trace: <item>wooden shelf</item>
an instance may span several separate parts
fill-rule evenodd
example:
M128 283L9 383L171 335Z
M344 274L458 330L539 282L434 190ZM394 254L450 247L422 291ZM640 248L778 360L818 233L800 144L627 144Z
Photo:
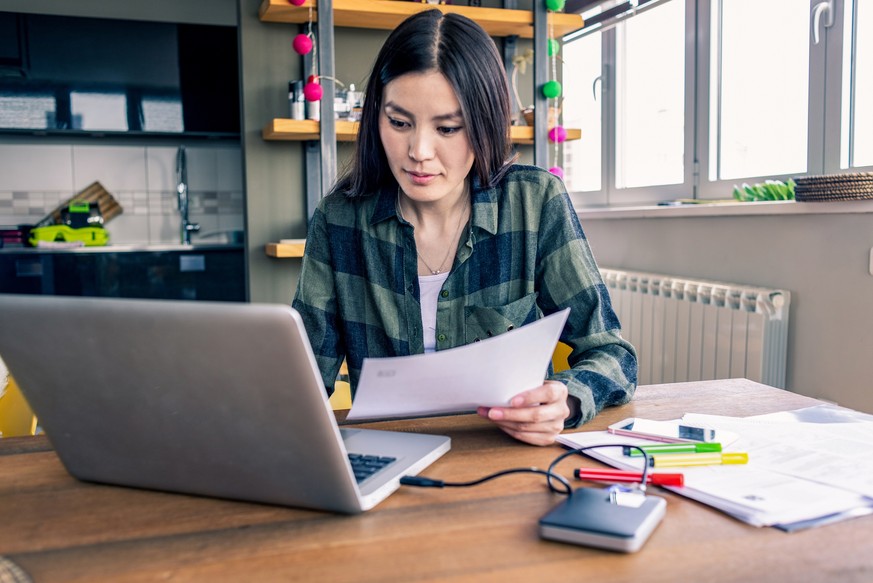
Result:
M262 138L269 141L303 141L320 139L320 129L319 122L314 120L296 120L277 118L267 124L262 131ZM336 131L337 141L344 142L355 142L359 123L336 120ZM534 144L534 128L530 126L511 126L511 142L518 144ZM581 129L567 128L567 141L581 139Z
M392 30L408 17L420 11L436 8L445 13L459 13L476 21L492 36L502 37L514 35L524 38L533 38L533 12L529 10L517 10L449 5L436 5L413 2L377 0L334 0L334 24L338 27L344 27ZM313 20L317 20L317 8L314 0L309 0L300 7L294 6L286 0L263 0L259 11L260 21L303 24L309 20L309 5L313 4ZM559 37L582 28L584 23L580 14L549 13L549 21L553 27L555 36Z
M262 129L262 137L266 140L284 140L297 141L320 140L320 123L315 120L298 120L275 118ZM356 140L359 123L335 120L336 141L347 142L352 142Z
M265 251L268 256L279 258L298 258L303 257L305 244L305 239L296 239L292 240L283 240L278 243L267 243L265 246Z

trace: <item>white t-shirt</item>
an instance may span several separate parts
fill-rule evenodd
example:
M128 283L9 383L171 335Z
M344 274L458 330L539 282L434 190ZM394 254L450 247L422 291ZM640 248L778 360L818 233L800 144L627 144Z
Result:
M8 370L3 361L0 357L0 398L5 394L6 388L8 384Z
M434 352L436 347L436 316L439 293L448 277L449 272L445 272L437 275L423 276L419 276L420 297L424 348L425 353Z

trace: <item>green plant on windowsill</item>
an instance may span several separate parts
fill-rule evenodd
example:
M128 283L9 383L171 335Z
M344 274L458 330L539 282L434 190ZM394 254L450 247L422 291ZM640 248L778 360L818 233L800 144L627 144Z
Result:
M752 186L745 183L741 187L734 185L733 194L734 199L744 202L757 201L770 201L791 200L795 200L795 182L789 178L787 183L777 180L768 180L762 183L758 183Z

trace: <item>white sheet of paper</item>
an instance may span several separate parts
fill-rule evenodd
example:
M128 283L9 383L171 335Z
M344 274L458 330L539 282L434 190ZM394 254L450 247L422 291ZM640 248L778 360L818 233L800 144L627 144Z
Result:
M719 428L726 428L742 434L755 450L756 458L773 471L855 492L873 499L873 422L837 423L777 422L753 418L737 418L712 415L688 414L684 418L689 422L713 424Z
M651 469L652 472L679 472L685 475L685 487L666 487L679 494L712 506L753 526L791 525L803 521L811 521L805 526L815 526L817 522L826 523L836 516L849 517L870 512L873 500L855 492L845 483L840 487L806 479L800 475L791 475L781 471L774 462L776 458L765 454L769 444L759 437L749 437L747 429L720 420L715 416L686 414L683 418L686 422L739 431L740 439L729 447L726 451L748 451L749 463L745 465L723 465L659 469ZM558 441L568 447L581 447L598 444L645 445L653 442L596 431L584 431L559 435ZM584 454L620 469L642 470L643 458L624 456L621 447L588 450Z
M474 411L479 406L505 406L517 394L541 385L569 311L565 309L503 334L461 347L426 354L398 357L365 359L348 420L377 419L421 416Z

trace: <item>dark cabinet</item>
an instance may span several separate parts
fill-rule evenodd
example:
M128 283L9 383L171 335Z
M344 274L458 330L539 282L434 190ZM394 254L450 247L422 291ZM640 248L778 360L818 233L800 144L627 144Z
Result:
M72 252L50 252L31 250L16 251L9 249L0 252L0 293L7 293L142 298L230 301L246 301L244 254L242 247L233 246L226 248L167 250Z

